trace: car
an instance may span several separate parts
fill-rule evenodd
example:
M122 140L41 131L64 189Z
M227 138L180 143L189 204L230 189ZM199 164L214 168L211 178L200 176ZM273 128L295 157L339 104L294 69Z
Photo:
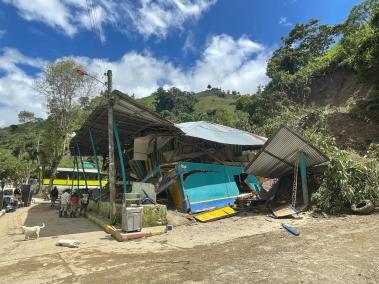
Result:
M4 189L3 191L1 204L0 204L2 208L6 209L8 205L12 206L13 207L17 207L18 202L14 195L14 188L6 188L8 189Z

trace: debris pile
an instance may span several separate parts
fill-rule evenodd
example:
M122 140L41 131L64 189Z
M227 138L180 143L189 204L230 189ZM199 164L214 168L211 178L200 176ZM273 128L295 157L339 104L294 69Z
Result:
M264 137L229 127L203 121L174 124L154 112L143 107L127 96L118 91L114 91L114 131L118 158L115 162L116 196L123 225L125 231L140 231L145 212L142 208L148 205L152 208L164 205L168 208L192 215L195 220L204 222L235 215L241 208L248 209L260 206L272 210L274 217L290 216L299 212L298 205L300 195L305 208L309 202L307 182L307 175L314 167L327 161L327 157L293 130L283 126L268 140ZM71 147L73 155L80 153L85 156L100 154L106 157L108 150L108 117L107 112L108 104L97 107L71 141ZM100 189L103 203L109 200L111 191L107 187ZM279 206L276 201L285 196L286 204ZM107 159L103 159L103 171L108 169ZM87 139L90 132L92 139ZM298 189L301 184L301 195ZM153 215L159 215L158 210Z

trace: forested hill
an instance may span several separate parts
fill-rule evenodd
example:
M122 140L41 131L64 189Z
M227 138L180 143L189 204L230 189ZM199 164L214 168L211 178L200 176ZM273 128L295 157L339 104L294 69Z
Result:
M267 86L260 88L256 94L240 95L235 92L227 92L209 86L206 91L198 93L189 93L175 88L168 90L159 89L151 96L141 99L140 102L159 112L166 117L176 122L203 119L238 127L268 136L282 123L304 130L312 128L313 132L334 137L339 147L356 149L361 152L378 147L379 134L379 0L366 0L354 7L345 22L335 25L326 25L315 19L295 25L288 35L282 38L282 45L273 54L268 63L267 74L271 80Z

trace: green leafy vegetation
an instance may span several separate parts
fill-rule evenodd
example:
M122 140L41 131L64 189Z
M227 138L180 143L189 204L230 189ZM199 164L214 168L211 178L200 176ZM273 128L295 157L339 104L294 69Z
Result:
M4 188L4 186L8 183L12 182L16 184L18 184L22 181L20 179L22 175L21 170L22 172L22 165L20 161L13 155L12 155L11 151L3 149L0 149L0 188Z
M38 140L44 124L43 120L39 119L32 119L34 120L17 125L12 125L6 128L0 129L0 151L5 151L0 155L6 155L3 157L4 161L11 159L9 167L10 166L14 168L14 172L6 171L8 178L4 172L2 179L7 180L11 179L17 182L15 183L27 182L32 177L36 177L37 173L38 155L37 157ZM5 162L1 167L5 166Z
M357 203L361 200L367 199L375 201L379 198L379 173L377 161L373 160L356 161L352 158L351 153L341 150L336 147L334 147L327 151L330 160L327 168L325 172L323 181L319 189L313 196L313 202L323 210L329 213L336 214L348 211L351 205Z

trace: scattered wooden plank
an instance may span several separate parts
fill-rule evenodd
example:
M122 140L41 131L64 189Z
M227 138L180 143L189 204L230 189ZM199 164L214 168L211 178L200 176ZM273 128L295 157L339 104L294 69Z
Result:
M298 210L291 205L289 204L287 205L286 205L276 208L272 210L275 217L278 218L290 216L298 213Z

